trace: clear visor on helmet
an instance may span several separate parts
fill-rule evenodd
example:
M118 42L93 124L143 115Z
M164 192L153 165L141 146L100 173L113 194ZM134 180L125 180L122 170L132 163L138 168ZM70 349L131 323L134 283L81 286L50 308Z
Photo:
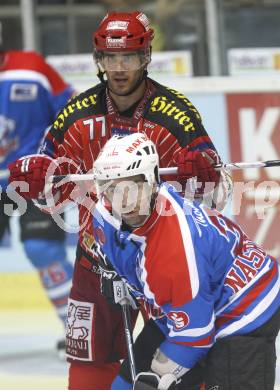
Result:
M146 65L150 62L150 50L142 51L124 52L111 52L107 51L103 52L96 52L96 58L97 62L103 71L135 71L140 69Z
M146 181L144 175L138 175L126 178L113 180L96 180L97 191L98 195L103 201L105 205L110 207L114 215L119 217L132 226L139 220L145 219L149 216L151 200L154 190L154 186Z

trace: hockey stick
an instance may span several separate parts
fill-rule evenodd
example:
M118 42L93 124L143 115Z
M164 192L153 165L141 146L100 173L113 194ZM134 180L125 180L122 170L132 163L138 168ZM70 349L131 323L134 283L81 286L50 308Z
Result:
M134 383L136 376L136 371L134 355L133 348L133 341L132 337L131 324L129 308L130 308L129 304L127 304L125 299L119 302L122 308L122 312L124 324L126 342L127 346L128 357L130 368L132 380L132 383Z
M250 168L260 168L273 167L280 166L280 160L266 160L268 161L250 162L242 162L232 163L218 164L213 166L217 170L224 168L231 170L245 169ZM92 181L96 179L96 175L92 174L71 174L67 175L57 175L49 177L49 182L54 183L60 182L61 180L66 179L73 182L86 181ZM173 175L177 174L177 167L169 167L167 168L159 168L159 175Z

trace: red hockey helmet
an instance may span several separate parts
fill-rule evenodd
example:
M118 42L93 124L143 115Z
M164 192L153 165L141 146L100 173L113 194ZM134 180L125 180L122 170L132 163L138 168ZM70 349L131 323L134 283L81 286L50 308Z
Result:
M96 51L135 51L148 49L154 36L154 31L150 26L149 20L145 14L140 12L125 13L111 12L106 15L93 35L93 43Z

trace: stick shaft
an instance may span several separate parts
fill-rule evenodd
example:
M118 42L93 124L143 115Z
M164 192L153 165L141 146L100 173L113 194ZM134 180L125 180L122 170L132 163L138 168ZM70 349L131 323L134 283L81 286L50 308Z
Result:
M125 334L127 347L129 364L130 364L130 369L132 378L132 382L134 383L136 376L136 371L134 355L133 348L133 342L132 335L130 318L129 305L127 304L122 304L122 310L124 325Z
M218 170L225 168L225 169L234 170L243 169L256 168L275 167L280 166L280 160L268 160L266 161L249 162L245 162L227 163L214 165L215 169ZM162 175L171 174L176 174L177 172L177 167L172 167L168 168L160 168L158 172Z
M258 168L273 167L280 166L280 160L266 160L268 161L250 162L242 162L232 163L220 164L213 166L218 170L225 168L230 170L234 170L252 168ZM79 182L80 181L92 181L96 178L94 174L69 174L71 175L66 175L50 176L50 182L58 182L63 179L67 179L67 181ZM169 167L167 168L159 168L159 175L177 175L177 167Z

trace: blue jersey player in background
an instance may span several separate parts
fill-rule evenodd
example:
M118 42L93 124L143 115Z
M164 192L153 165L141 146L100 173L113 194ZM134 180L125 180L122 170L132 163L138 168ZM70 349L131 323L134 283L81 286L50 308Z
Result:
M52 124L58 111L65 105L74 92L72 87L64 82L58 73L46 63L43 57L35 52L13 51L4 51L0 44L0 183L2 190L0 205L0 242L9 227L9 218L4 209L5 204L13 204L6 191L8 180L7 168L9 163L25 155L36 154L40 145L41 140L48 126ZM72 264L68 262L65 247L65 234L56 224L49 214L42 213L31 201L27 202L27 210L20 218L21 238L25 252L32 264L38 271L46 293L64 324L67 312L67 301L72 279ZM63 342L59 342L57 348L63 348ZM18 208L14 204L14 209Z
M275 341L280 325L280 275L278 262L249 238L238 225L217 211L182 197L168 184L160 183L158 175L158 156L155 145L144 134L136 133L125 137L114 136L106 144L94 164L98 202L94 211L94 232L103 265L102 279L122 279L131 295L137 299L142 298L150 306L153 319L145 325L135 344L136 371L146 373L138 375L135 389L199 389L202 384L203 389L242 390L274 389L276 356ZM119 374L112 386L113 390L132 389L127 361L124 362Z

